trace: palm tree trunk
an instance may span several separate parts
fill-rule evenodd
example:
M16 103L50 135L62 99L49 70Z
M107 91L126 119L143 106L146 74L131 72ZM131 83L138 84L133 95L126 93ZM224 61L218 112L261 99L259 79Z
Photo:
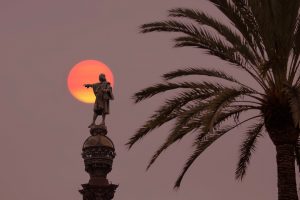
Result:
M295 159L294 152L295 146L291 144L278 144L277 146L276 144L277 157L276 155L277 162L278 184L278 200L298 200L297 189L296 179L295 168Z

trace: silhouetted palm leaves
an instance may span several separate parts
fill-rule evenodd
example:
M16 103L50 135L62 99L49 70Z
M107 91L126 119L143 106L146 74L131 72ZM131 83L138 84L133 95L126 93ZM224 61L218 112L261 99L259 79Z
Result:
M236 178L241 180L244 176L256 143L266 130L276 147L286 145L294 149L292 153L299 166L300 145L299 136L300 116L300 78L298 70L300 65L300 31L299 0L280 1L260 0L208 0L213 4L228 18L232 25L228 25L204 12L198 10L186 8L178 8L170 10L168 20L149 23L142 25L140 29L142 33L157 32L174 32L182 34L174 38L175 47L194 47L202 49L207 53L229 63L220 70L197 67L178 69L163 75L164 80L160 83L143 89L135 94L133 98L137 103L162 93L181 90L173 98L166 100L163 104L154 114L136 133L128 142L129 148L153 130L170 121L175 121L174 126L166 140L155 153L149 162L148 169L163 151L188 134L195 133L196 137L193 145L195 149L185 165L182 172L176 182L174 187L179 187L184 174L203 151L222 136L237 127L245 123L253 123L245 133L245 138L240 148L240 157L236 171ZM260 88L253 88L245 84L240 80L225 72L227 67L232 67L244 71L258 84ZM186 81L176 82L176 78L185 77L191 75L199 76L198 82L190 82ZM249 111L252 115L246 119L239 116ZM213 78L209 82L200 80L204 76ZM293 182L292 171L289 178L291 187L295 187ZM297 200L297 193L287 198ZM279 199L285 199L284 194L280 191ZM183 21L179 19L186 19L190 21ZM281 183L279 179L279 189Z

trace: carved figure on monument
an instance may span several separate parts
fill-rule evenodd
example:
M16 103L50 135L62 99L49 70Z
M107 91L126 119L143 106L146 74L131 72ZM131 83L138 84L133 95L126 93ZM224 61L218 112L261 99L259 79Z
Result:
M102 115L102 121L101 125L105 127L105 119L106 115L110 113L109 110L109 101L114 99L113 93L112 92L112 88L109 82L107 82L105 75L106 74L100 74L99 77L99 83L89 84L84 84L84 87L89 88L91 87L96 97L96 99L94 105L94 113L92 122L89 126L89 128L91 128L96 125L95 123L98 116L101 115Z

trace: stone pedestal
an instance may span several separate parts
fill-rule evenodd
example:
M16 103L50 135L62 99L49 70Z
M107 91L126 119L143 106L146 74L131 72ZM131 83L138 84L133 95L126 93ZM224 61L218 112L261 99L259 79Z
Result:
M114 145L111 139L106 136L107 130L104 125L95 125L90 128L91 137L90 135L84 143L82 149L82 156L84 160L85 167L85 171L90 174L90 179L88 183L81 186L84 188L79 191L83 196L83 200L109 200L113 199L115 191L119 185L110 184L107 179L107 175L112 169L113 160L115 156L115 150Z
M104 186L97 186L88 184L84 184L82 185L83 189L79 191L83 196L83 200L109 200L113 199L115 191L118 186L118 185L111 184Z

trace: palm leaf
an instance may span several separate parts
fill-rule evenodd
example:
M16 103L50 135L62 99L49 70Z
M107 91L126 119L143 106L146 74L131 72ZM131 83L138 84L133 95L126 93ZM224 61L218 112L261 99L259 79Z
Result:
M194 47L206 50L208 54L215 56L232 64L237 67L246 71L264 88L263 79L259 75L258 71L252 66L250 67L246 65L248 59L244 57L236 48L232 47L225 42L220 38L214 35L209 31L203 28L198 28L192 24L187 24L180 22L172 20L168 20L168 21L148 23L141 26L141 32L146 33L155 31L162 32L160 31L169 32L180 32L186 35L175 38L175 47Z
M180 187L181 182L185 174L190 167L199 156L205 150L214 142L226 133L231 130L234 126L228 126L224 128L214 132L215 133L208 134L200 140L198 141L194 144L196 148L195 149L193 153L188 160L185 165L180 175L176 181L175 186L173 187L177 188Z
M299 14L296 25L295 30L293 41L293 53L291 65L290 69L289 76L290 83L293 83L295 77L298 70L300 66L300 59L299 61L300 53L300 16ZM298 79L296 83L297 85L298 83ZM299 76L298 74L298 78L299 80Z
M264 45L270 61L271 61L277 64L271 65L271 67L276 80L278 75L285 76L287 69L287 64L294 38L294 32L296 26L300 0L282 1L273 1L267 0L255 1L251 1L247 0L247 3L253 12L256 20L260 28L260 31Z
M202 119L200 117L199 119L200 112L204 110L207 105L208 104L198 104L198 105L191 107L187 110L181 112L181 114L177 116L177 120L174 127L166 140L154 154L151 159L147 167L148 170L156 160L161 154L162 152L168 148L173 144L181 139L189 133L197 130L201 127L202 123ZM217 120L217 124L219 124L223 121L244 111L246 111L250 109L252 109L246 106L238 106L228 112L224 113L221 113L218 119ZM203 135L201 137L205 135L203 133Z
M221 92L213 99L209 102L209 106L207 109L207 113L205 114L201 117L203 121L203 126L202 130L203 132L207 132L212 131L215 123L218 116L221 112L223 108L224 108L232 102L237 98L243 95L251 93L252 92L247 89L242 87L240 88L229 88L225 89Z
M222 136L233 129L248 121L262 116L255 116L250 118L249 118L237 124L233 125L228 125L213 132L205 133L201 132L194 143L195 149L194 151L185 164L183 169L181 173L177 179L175 183L174 188L176 188L180 187L181 182L184 176L188 170L194 162L208 147Z
M196 37L200 35L202 30L198 28L192 24L187 24L173 20L166 20L168 21L155 22L144 24L141 26L140 27L140 31L141 33L158 32L177 32L184 33L191 36L196 36Z
M230 3L232 1L224 0L208 0L211 2L232 22L236 28L243 36L249 44L254 52L258 46L262 55L264 54L263 47L261 43L255 35L254 35L256 31L255 32L252 30L256 30L256 29L251 22L250 24L244 19L250 16L243 16L244 13L241 13L239 9L234 4ZM253 20L250 21L253 22Z
M240 147L240 155L238 165L235 173L236 177L236 179L243 179L244 176L246 172L247 167L249 164L252 153L255 151L255 147L257 139L261 136L262 136L262 129L265 123L261 122L257 124L256 124L249 129L246 133L246 137Z
M180 32L186 34L186 36L179 37L175 38L175 47L183 47L190 46L199 48L204 49L211 55L216 56L223 60L225 60L241 68L245 68L245 59L235 48L231 47L226 44L218 37L213 35L208 31L202 28L198 28L191 24L187 24L172 20L168 20L170 21L156 22L145 24L141 26L141 32L146 33L155 31L160 32Z
M295 30L294 37L294 41L293 48L295 55L299 56L300 52L300 16L298 16L298 17Z
M262 59L264 59L265 51L263 44L262 38L260 34L261 32L260 28L252 11L248 4L244 1L238 0L232 0L236 7L235 11L239 13L242 17L242 19L247 26L249 33L250 31L251 39L253 44L258 47L262 56Z
M149 133L151 131L170 121L178 116L178 115L181 111L183 106L189 102L197 99L198 100L209 98L211 96L215 94L213 91L200 92L197 90L189 90L178 95L178 96L168 100L167 99L163 106L160 107L150 118L142 127L138 129L136 133L132 136L127 144L129 148L139 140Z
M253 92L257 91L247 86L246 86L234 78L230 75L221 71L213 70L214 69L196 68L183 68L185 69L180 69L166 73L162 77L166 80L170 80L178 77L190 75L200 75L213 77L218 78L232 82L236 83L244 87L248 87L246 88L253 91Z
M178 120L176 122L174 127L169 135L165 141L160 147L154 154L151 159L147 167L147 169L149 169L153 163L154 163L161 153L177 141L178 141L188 134L194 130L197 130L201 125L201 120L198 118L193 117L200 114L203 109L207 106L203 104L199 104L192 107L191 107L187 110L182 111L180 115L177 116Z
M194 47L206 50L208 54L215 56L230 63L235 65L237 67L242 69L246 68L245 61L245 60L234 48L227 45L220 39L213 36L207 35L205 36L198 37L188 36L184 36L175 38L175 47Z
M258 110L258 108L252 106L244 105L237 105L232 108L228 110L220 112L217 116L215 120L215 122L213 126L214 128L218 128L221 124L229 120L229 119L233 119L236 123L238 123L240 114L246 111L251 110Z
M185 8L177 8L169 11L169 16L174 17L184 17L193 20L197 22L201 25L206 25L214 29L236 48L243 56L246 60L248 60L253 63L255 63L255 57L254 52L250 49L249 48L249 43L245 42L238 34L233 31L227 26L215 19L202 12L196 10Z
M176 89L181 89L185 88L192 89L196 89L199 93L204 94L214 92L216 92L223 89L225 87L219 84L206 82L204 81L205 82L198 83L192 82L172 83L168 82L164 83L156 84L153 86L148 87L134 94L133 98L135 101L137 103L141 101L149 98L157 94Z
M163 78L167 80L173 79L178 77L190 75L201 75L214 77L223 79L229 81L237 83L239 83L238 81L231 76L223 72L215 70L202 68L183 68L185 69L180 69L173 71L167 73L163 75Z

